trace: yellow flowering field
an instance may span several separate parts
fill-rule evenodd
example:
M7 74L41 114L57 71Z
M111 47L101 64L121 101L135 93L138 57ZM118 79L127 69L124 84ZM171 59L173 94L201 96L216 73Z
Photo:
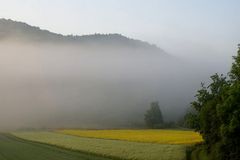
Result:
M160 130L57 130L56 132L64 134L72 135L81 137L96 138L104 139L121 140L139 142L151 143L166 144L192 144L197 143L202 141L202 139L201 135L193 131L175 130L162 130L158 129Z

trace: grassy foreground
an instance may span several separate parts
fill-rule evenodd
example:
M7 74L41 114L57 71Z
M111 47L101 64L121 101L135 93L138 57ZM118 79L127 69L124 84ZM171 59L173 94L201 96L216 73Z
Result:
M205 149L204 151L201 147L196 149L192 152L191 156L191 160L209 160L209 156L208 158L209 155L207 155Z
M79 152L75 152L70 150L63 149L56 147L32 142L23 140L7 134L0 134L0 160L111 160L107 158L96 157L98 156L84 154Z
M197 143L202 141L202 137L198 133L191 131L171 130L58 130L57 132L61 133L66 134L83 137L96 138L111 139L118 140L122 140L140 142L152 143L167 144L192 144Z
M32 141L38 142L55 145L70 149L77 150L84 152L93 153L99 155L115 158L125 159L140 160L185 160L185 145L174 145L166 144L146 143L130 142L126 141L114 140L99 139L93 138L88 138L66 135L58 133L48 132L17 132L12 134L20 138L26 139Z

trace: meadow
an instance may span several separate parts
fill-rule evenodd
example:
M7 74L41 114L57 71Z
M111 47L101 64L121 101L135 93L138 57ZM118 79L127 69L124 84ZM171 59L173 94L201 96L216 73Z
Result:
M84 153L88 153L101 156L115 159L138 160L186 160L186 152L185 154L186 145L174 144L145 143L122 140L101 139L97 138L91 138L75 136L54 132L15 132L11 135L27 140L35 142L41 142L39 143L49 144L61 147L72 150L80 151ZM147 136L149 135L144 135Z
M154 143L165 144L192 144L197 143L202 141L202 138L199 133L193 132L194 131L173 130L59 130L56 132L60 133L77 136L83 137L96 138L109 139L118 140L122 140L138 142Z
M20 139L8 134L0 134L0 160L110 160L110 158L106 158L93 155L86 154L65 149L57 147L39 143L27 141L22 139Z
M34 142L38 142L46 144L49 144L67 149L74 150L101 156L116 159L139 160L186 160L186 147L195 143L203 141L199 134L192 131L170 130L58 130L53 132L15 132L11 134L17 137Z

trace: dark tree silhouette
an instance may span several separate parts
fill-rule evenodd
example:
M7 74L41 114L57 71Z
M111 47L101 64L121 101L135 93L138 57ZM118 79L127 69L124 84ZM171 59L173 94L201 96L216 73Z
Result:
M159 104L158 102L152 102L149 110L146 111L145 118L146 125L150 128L157 128L162 126L163 124L163 120L162 113L160 109Z

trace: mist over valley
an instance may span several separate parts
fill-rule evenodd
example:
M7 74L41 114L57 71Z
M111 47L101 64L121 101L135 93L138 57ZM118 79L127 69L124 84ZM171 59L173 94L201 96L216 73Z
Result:
M144 113L148 109L151 102L158 101L166 121L177 121L185 114L190 101L194 99L194 94L199 87L201 81L208 81L208 77L214 72L219 71L226 70L226 66L210 68L207 63L193 63L197 60L177 57L161 48L143 41L128 38L120 34L99 34L80 36L66 36L54 33L23 23L10 20L0 19L0 99L1 103L0 108L0 129L37 128L125 128L137 126L142 126L144 123Z

